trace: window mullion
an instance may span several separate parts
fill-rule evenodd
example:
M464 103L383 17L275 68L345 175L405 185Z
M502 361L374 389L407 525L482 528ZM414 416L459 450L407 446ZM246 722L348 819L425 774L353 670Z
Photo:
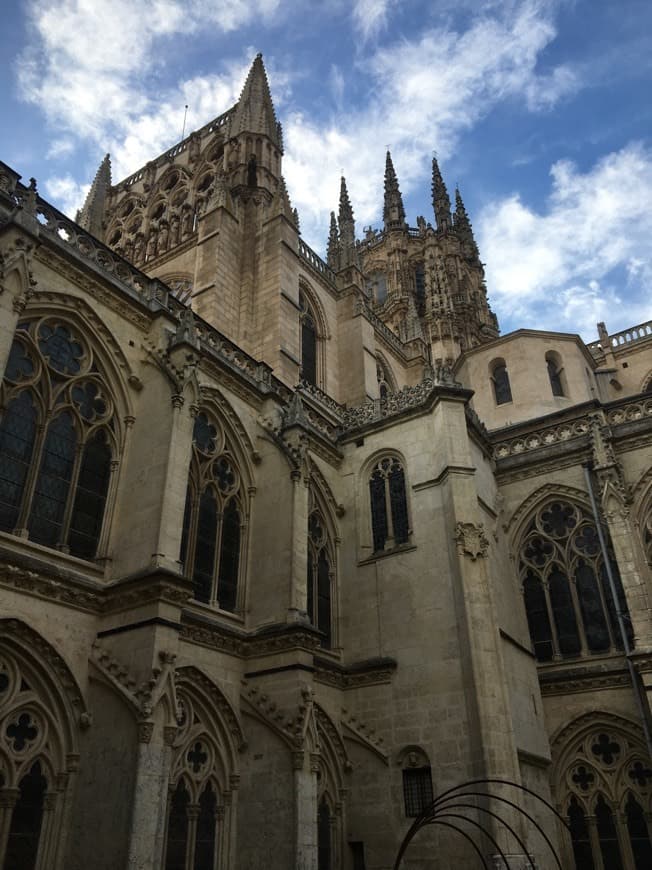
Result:
M30 511L37 479L41 464L43 448L48 426L51 420L51 415L47 413L44 423L37 425L34 448L25 486L21 505L15 532L22 537L28 537L27 524Z
M564 568L567 580L570 590L571 598L575 614L575 619L578 629L581 647L580 656L585 657L590 654L586 637L586 631L582 612L579 601L579 597L577 593L577 588L574 571L571 577L567 564L564 564Z
M395 544L394 527L392 513L391 495L389 481L389 476L388 474L384 476L385 492L386 515L387 531L387 539L385 543L385 549L390 549L394 548Z
M80 469L84 450L87 445L80 440L76 446L75 457L69 487L66 505L62 521L61 534L59 545L60 549L65 552L69 552L68 541L69 530L75 498Z
M219 510L217 514L217 520L215 538L215 551L213 569L213 576L210 599L210 604L219 608L218 589L218 582L222 553L222 542L223 526L224 506L221 500L219 502Z
M541 579L541 582L544 593L546 605L548 612L548 617L550 626L553 645L553 660L561 660L561 654L556 623L554 614L550 598L548 579Z

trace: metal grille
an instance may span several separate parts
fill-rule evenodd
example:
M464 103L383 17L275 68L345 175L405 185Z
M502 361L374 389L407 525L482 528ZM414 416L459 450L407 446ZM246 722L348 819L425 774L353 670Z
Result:
M431 767L410 768L403 770L403 791L406 817L410 818L417 817L433 800L433 793L431 773Z

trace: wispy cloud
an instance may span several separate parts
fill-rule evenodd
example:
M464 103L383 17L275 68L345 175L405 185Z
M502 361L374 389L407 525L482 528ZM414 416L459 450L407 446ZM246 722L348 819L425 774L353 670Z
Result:
M376 35L386 27L388 14L392 6L396 5L396 0L355 0L352 11L353 21L355 28L362 36L366 40Z
M581 331L587 338L594 335L596 321L605 320L612 331L649 317L649 288L652 281L652 217L649 206L652 196L652 151L636 143L606 156L584 174L570 161L558 161L550 170L552 186L545 213L539 213L530 208L515 194L485 208L476 223L480 246L487 263L487 274L492 298L503 317L524 326Z

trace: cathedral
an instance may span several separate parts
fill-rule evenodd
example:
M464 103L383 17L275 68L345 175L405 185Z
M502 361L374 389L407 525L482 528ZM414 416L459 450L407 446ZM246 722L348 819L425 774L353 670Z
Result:
M446 812L416 834L402 856L401 869L648 870L652 865L652 321L613 334L601 323L588 345L578 335L520 328L502 336L488 300L481 258L460 190L450 195L436 159L432 164L432 213L409 224L390 153L386 153L383 227L357 231L344 177L328 230L325 261L305 243L282 176L283 139L261 56L257 56L236 105L123 180L113 180L107 155L74 222L46 201L10 167L0 162L0 809L0 868L21 870L391 870L410 825L438 795Z

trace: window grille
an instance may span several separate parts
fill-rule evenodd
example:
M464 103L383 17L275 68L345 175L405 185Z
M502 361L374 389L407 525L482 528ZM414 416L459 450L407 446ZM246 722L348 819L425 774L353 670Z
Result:
M95 558L99 545L116 450L117 423L113 402L92 349L70 324L48 317L20 322L11 350L2 387L2 404L5 410L0 421L0 528L9 532L27 532L29 539L46 546L59 548L85 559Z
M402 771L404 803L406 817L412 818L417 816L434 801L433 793L431 769L428 765L423 767L407 768Z

